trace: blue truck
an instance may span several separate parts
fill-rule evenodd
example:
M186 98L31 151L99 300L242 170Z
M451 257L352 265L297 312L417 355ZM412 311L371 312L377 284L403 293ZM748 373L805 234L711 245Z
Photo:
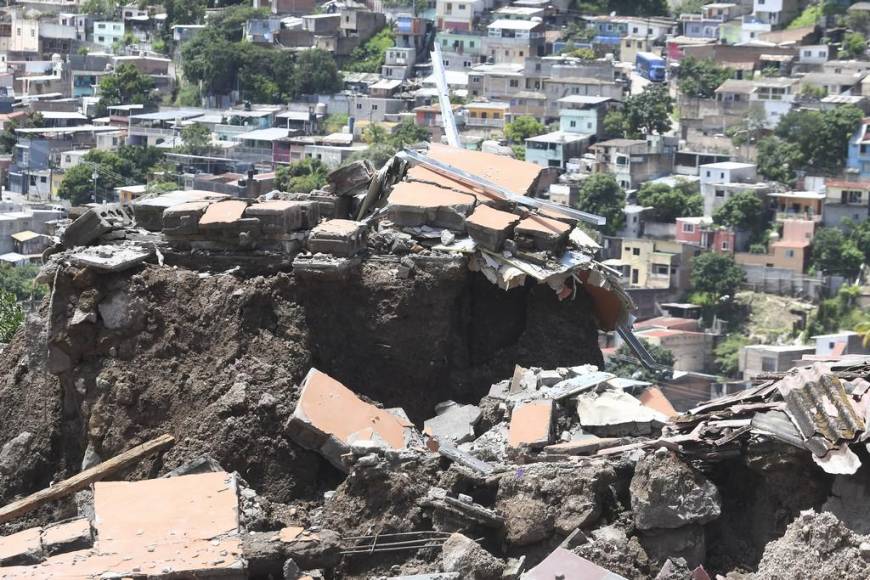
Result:
M663 82L665 79L666 69L666 65L663 58L654 54L647 52L638 52L636 56L635 70L641 76L653 82Z

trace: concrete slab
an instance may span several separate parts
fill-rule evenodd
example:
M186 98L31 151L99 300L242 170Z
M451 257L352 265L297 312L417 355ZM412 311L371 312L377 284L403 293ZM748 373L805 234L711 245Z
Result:
M163 212L167 208L182 204L200 201L215 201L227 198L226 194L200 190L179 190L151 198L139 200L133 204L133 211L135 219L137 225L150 231L161 231Z
M465 219L475 206L474 196L426 183L402 182L395 185L387 201L390 219L399 226L415 227L424 225L455 230L464 230Z
M274 200L250 205L245 212L245 217L256 218L260 220L262 229L265 234L279 235L302 229L309 229L315 226L319 221L319 207L315 202L307 201Z
M460 405L453 403L435 417L429 419L424 422L424 433L436 437L441 441L445 440L456 444L473 440L475 436L474 427L481 418L481 411L479 407L472 405Z
M523 219L515 227L515 240L521 249L552 251L558 251L564 248L572 227L561 221L539 215L532 215Z
M204 230L230 228L237 224L244 216L245 211L248 206L247 202L235 200L228 200L211 204L200 219L199 224L200 229Z
M198 233L199 229L199 221L211 203L207 201L198 201L181 204L167 208L163 211L162 224L162 230L164 234L171 235L194 235Z
M42 528L37 527L27 529L11 535L0 538L0 566L10 566L35 563L42 560L43 556L41 541ZM0 575L1 576L5 575L5 571Z
M91 524L87 518L80 518L70 521L52 525L45 528L42 533L41 540L44 551L49 555L53 555L74 550L80 550L92 547L93 539Z
M478 245L488 250L495 252L500 250L506 239L512 236L515 225L519 222L520 218L514 214L494 209L484 205L480 205L475 210L466 220L466 230Z
M527 572L522 578L529 580L551 580L558 578L565 580L626 580L624 577L609 571L564 548L557 548L539 564Z
M70 261L80 266L90 267L99 270L116 272L131 268L143 262L153 254L152 249L143 246L131 245L126 246L118 245L101 245L88 247L71 255Z
M301 392L296 408L287 425L289 437L303 447L318 451L339 469L346 471L346 467L341 460L341 456L349 452L351 444L357 440L380 440L393 449L404 449L415 436L413 424L387 411L363 401L341 383L316 369L311 369L301 384Z
M542 447L550 443L552 439L552 424L554 416L554 405L552 400L538 400L519 405L513 411L511 418L508 436L508 444L512 447L528 446L533 448Z
M308 249L313 253L323 253L343 257L349 257L357 254L365 248L365 225L360 222L342 219L332 219L321 223L312 229L308 241Z

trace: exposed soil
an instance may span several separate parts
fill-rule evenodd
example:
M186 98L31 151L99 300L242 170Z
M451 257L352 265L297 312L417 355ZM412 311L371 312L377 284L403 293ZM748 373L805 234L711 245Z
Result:
M419 263L409 278L399 278L393 263L367 262L344 280L321 278L299 280L291 274L244 278L226 274L208 275L184 269L147 265L136 271L99 275L67 265L48 275L55 284L51 295L0 355L0 442L6 443L26 431L33 435L15 473L0 475L0 501L31 492L78 471L88 448L104 459L166 431L178 441L160 460L143 461L129 477L153 476L201 454L210 454L229 470L236 470L265 497L276 502L317 498L340 482L340 474L317 455L299 448L283 437L284 425L295 404L298 383L312 365L330 374L358 392L389 407L401 406L418 424L431 415L435 403L448 399L476 403L493 382L510 375L514 364L551 366L602 363L588 298L581 292L574 301L559 302L547 286L524 287L504 293L457 261ZM33 518L18 521L10 528L19 528L41 518L39 512Z

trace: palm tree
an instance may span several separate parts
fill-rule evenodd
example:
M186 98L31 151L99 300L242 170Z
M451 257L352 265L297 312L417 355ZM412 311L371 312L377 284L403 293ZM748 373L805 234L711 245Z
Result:
M865 315L866 317L855 326L855 332L859 333L863 338L863 343L865 347L870 346L870 316Z

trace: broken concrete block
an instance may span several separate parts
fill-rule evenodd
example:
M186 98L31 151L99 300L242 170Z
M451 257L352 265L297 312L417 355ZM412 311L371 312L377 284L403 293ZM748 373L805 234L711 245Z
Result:
M243 218L245 211L248 206L247 202L236 200L228 200L210 204L199 221L199 228L204 231L228 229L236 229Z
M523 392L533 393L536 390L538 382L534 372L519 365L516 365L510 383L508 394L514 395Z
M276 200L250 205L245 212L245 216L259 219L262 229L265 234L277 235L284 234L302 229L309 229L315 226L319 221L319 209L316 203L311 201L294 201Z
M70 256L70 260L76 265L93 268L100 271L115 272L126 270L140 264L149 258L154 253L151 248L132 244L130 245L107 245L91 246L76 252Z
M657 412L642 405L638 399L620 390L610 389L599 392L595 391L586 391L577 397L577 411L581 424L585 430L593 430L595 434L615 436L634 435L642 435L651 433L653 422L666 422L667 418Z
M698 471L682 461L672 452L648 454L638 462L630 486L631 502L635 523L639 529L646 530L661 528L676 528L694 523L703 524L718 518L721 512L721 502L718 490L714 484Z
M133 221L126 209L116 203L95 208L91 208L70 224L61 235L61 243L65 248L70 249L79 246L84 246L93 242L103 235L115 229L131 226Z
M227 198L226 194L200 190L179 190L151 198L137 200L133 205L133 211L137 225L147 230L157 232L161 231L163 224L163 213L167 208L191 202L215 201Z
M550 580L558 578L562 580L626 580L621 576L617 575L570 551L563 548L557 548L539 564L527 572L522 578L529 580Z
M308 239L308 250L313 253L323 253L343 257L354 256L365 248L365 225L359 222L341 219L331 219L318 225L312 229Z
M280 578L285 564L288 559L292 560L297 567L302 569L334 567L340 561L340 537L336 533L329 530L314 531L295 526L284 528L276 532L249 532L244 534L242 544L243 551L248 563L249 577Z
M677 528L665 529L643 530L639 532L638 538L645 551L654 560L661 561L668 558L677 557L684 559L689 567L693 568L701 564L705 557L706 551L705 532L703 526L697 524L693 524Z
M389 197L387 206L390 218L396 225L411 227L427 225L433 227L464 231L465 218L475 206L475 197L426 183L401 182L395 185Z
M554 417L554 405L552 400L538 400L519 405L513 411L511 418L508 439L508 444L512 447L526 446L536 448L545 446L552 441L552 425Z
M458 405L454 403L436 416L424 422L424 432L439 439L456 443L460 443L474 439L474 427L481 418L481 412L479 407L472 405Z
M516 224L520 219L518 215L494 209L485 205L479 205L466 220L465 224L467 232L478 245L488 250L495 252L499 251L507 239L512 236Z
M38 563L44 559L41 541L42 528L36 526L8 536L0 537L0 566L9 566L35 564Z
M341 167L329 173L326 178L328 183L332 185L333 190L337 196L352 196L361 191L368 188L370 182L375 171L369 160L361 160Z
M347 469L340 457L350 451L350 445L357 440L381 440L393 449L403 449L417 437L411 423L363 401L341 383L316 369L311 369L302 382L297 406L286 427L290 438L304 448L318 451L335 466L343 471Z
M133 306L133 301L130 294L120 290L114 292L110 295L102 300L98 305L98 310L104 326L109 329L114 330L122 329L132 325L138 313Z
M47 555L55 554L88 548L93 545L93 536L90 521L85 518L79 518L71 521L55 524L47 527L43 530L41 539L42 545Z
M10 475L16 472L16 471L30 453L31 448L34 438L33 434L27 431L23 431L16 436L5 443L0 450L0 475Z
M194 235L198 233L200 220L211 203L207 201L199 201L180 204L167 208L163 211L162 222L162 232L167 235Z
M472 580L496 580L500 579L505 566L501 560L495 557L471 539L459 533L453 533L442 546L441 560L444 571L449 572L458 572L462 578Z
M593 454L601 448L614 445L620 440L616 438L600 438L594 435L589 434L585 434L574 440L546 446L544 450L547 454L568 456L587 455Z
M514 238L519 248L525 250L531 250L561 252L567 243L568 235L573 227L561 221L539 215L532 215L523 219L516 225Z

